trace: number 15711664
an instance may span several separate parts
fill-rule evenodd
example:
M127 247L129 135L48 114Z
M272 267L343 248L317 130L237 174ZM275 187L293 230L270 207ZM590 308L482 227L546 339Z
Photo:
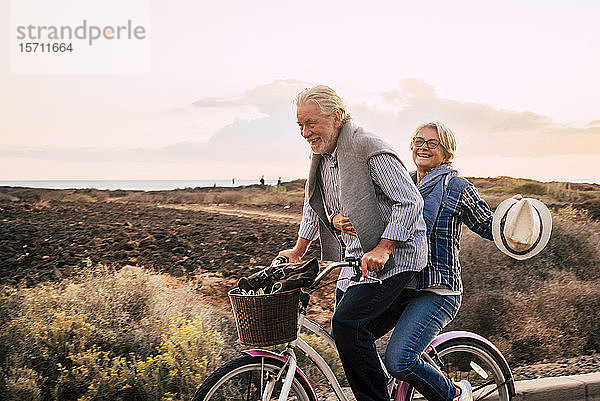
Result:
M32 52L51 53L55 53L72 52L73 50L72 43L51 43L29 42L24 43L19 43L19 47L20 51L28 53Z

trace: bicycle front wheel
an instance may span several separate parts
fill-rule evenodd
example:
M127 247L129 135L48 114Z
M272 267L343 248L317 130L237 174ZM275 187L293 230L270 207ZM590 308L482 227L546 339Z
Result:
M280 380L275 380L283 367L283 362L273 358L263 357L243 356L224 365L209 376L198 389L191 401L236 401L249 400L258 401L263 399L263 393L270 392L269 400L278 400L285 374L282 374ZM296 373L287 400L294 401L316 401L308 384Z
M467 380L471 383L473 390L473 401L479 401L483 400L490 401L508 401L512 399L509 389L511 377L510 372L505 372L494 351L481 343L469 338L457 338L438 345L436 351L443 365L442 369L444 373L451 381L456 382ZM407 400L425 400L422 396L411 388Z

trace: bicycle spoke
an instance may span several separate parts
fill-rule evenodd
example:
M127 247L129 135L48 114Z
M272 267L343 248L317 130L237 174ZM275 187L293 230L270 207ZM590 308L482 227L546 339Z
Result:
M477 401L485 399L485 398L494 393L496 393L499 387L498 385L497 387L491 390L482 396L480 397L474 398L474 400L472 401Z
M264 358L261 358L261 362L260 379L260 393L258 394L262 394L264 390L264 384L263 386L265 376L264 367Z
M224 365L207 378L194 396L194 401L276 401L280 395L282 388L282 382L275 380L285 365L279 360L267 358L254 358L249 355L232 361ZM293 378L291 387L286 401L317 401L312 395L311 388L300 381L299 376Z
M507 384L507 381L505 381L501 383L496 385L495 388L492 389L483 395L474 399L474 401L478 401L484 399L490 395L496 392L505 385ZM474 392L483 388L487 386L488 385L492 385L496 383L493 380L488 383L484 385L473 388L473 392Z
M477 391L486 387L490 385L496 384L494 380L491 380L489 381L477 386L473 386L473 391ZM499 387L501 386L497 386L496 389ZM503 385L504 383L500 384Z
M252 380L253 371L250 371L249 374L248 386L247 391L246 401L250 401L250 396Z
M505 377L500 367L494 359L485 348L481 347L476 343L466 340L457 340L440 349L439 348L437 357L443 362L443 369L444 373L451 381L456 382L463 380L467 380L472 385L474 401L478 401L498 396L503 401L510 400L510 396L508 393L510 377Z

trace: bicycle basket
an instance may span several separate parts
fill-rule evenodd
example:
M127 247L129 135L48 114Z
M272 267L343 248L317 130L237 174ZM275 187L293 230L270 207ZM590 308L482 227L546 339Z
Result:
M228 292L234 314L240 342L246 345L259 347L284 343L294 340L297 335L298 314L300 293L300 288L279 292L273 294L257 295L242 295L237 287Z

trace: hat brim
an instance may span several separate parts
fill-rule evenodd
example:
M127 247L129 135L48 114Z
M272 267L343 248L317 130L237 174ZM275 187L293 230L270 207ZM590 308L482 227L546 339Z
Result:
M532 257L542 251L549 241L552 229L552 220L550 212L544 203L536 199L530 198L523 198L523 200L527 199L537 211L540 217L541 231L540 239L535 246L523 254L519 254L505 245L501 233L501 221L511 207L519 201L513 198L509 198L499 204L494 213L492 224L492 232L495 244L499 250L511 257L518 260L524 260Z

